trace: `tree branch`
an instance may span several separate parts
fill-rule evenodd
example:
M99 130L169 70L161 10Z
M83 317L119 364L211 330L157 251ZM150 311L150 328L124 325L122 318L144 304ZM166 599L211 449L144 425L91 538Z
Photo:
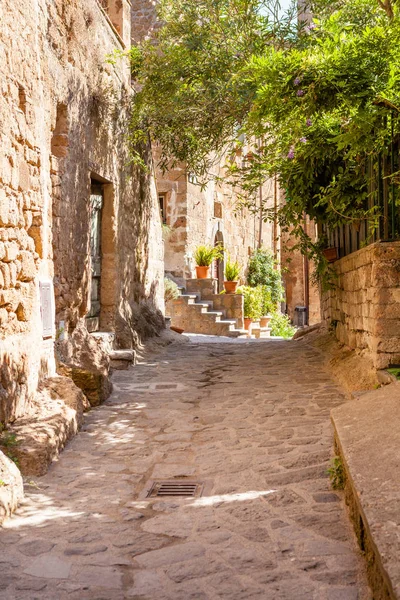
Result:
M381 8L385 11L387 15L390 20L393 20L394 16L394 14L391 0L378 0L378 3Z

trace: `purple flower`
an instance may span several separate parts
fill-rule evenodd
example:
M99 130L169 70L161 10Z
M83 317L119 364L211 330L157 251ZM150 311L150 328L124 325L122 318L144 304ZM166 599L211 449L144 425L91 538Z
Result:
M296 86L300 84L301 80L299 77L296 77L294 81L294 85Z
M307 143L307 138L305 137L301 137L300 140L300 142L305 143Z
M309 127L313 126L312 125L312 123L311 119L308 118L306 121L306 125Z
M316 28L316 24L313 22L312 21L309 25L309 29L311 30Z
M295 155L294 149L292 145L288 153L287 158L292 159L294 159Z
M299 97L304 95L305 92L303 92L305 91L301 89L297 91L297 96L299 96Z

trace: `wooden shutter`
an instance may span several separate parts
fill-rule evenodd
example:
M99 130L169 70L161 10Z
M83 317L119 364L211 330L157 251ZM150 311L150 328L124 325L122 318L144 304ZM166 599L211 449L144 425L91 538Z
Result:
M53 287L51 282L43 281L39 282L40 298L40 304L42 323L42 338L48 338L52 337L53 333L53 318L52 301Z

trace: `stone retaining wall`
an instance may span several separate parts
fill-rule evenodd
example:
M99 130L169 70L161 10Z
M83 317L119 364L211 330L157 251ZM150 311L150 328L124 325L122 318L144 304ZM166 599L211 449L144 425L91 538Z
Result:
M340 342L353 349L364 350L371 354L375 367L381 369L400 362L400 242L377 242L339 260L333 265L337 275L336 287L322 295L322 319L329 324Z

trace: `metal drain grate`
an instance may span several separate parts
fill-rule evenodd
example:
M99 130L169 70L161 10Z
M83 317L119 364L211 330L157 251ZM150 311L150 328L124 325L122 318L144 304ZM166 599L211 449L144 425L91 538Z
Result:
M203 484L198 482L172 480L174 481L157 481L153 483L146 497L164 497L168 496L179 497L196 497L200 496L203 490Z

